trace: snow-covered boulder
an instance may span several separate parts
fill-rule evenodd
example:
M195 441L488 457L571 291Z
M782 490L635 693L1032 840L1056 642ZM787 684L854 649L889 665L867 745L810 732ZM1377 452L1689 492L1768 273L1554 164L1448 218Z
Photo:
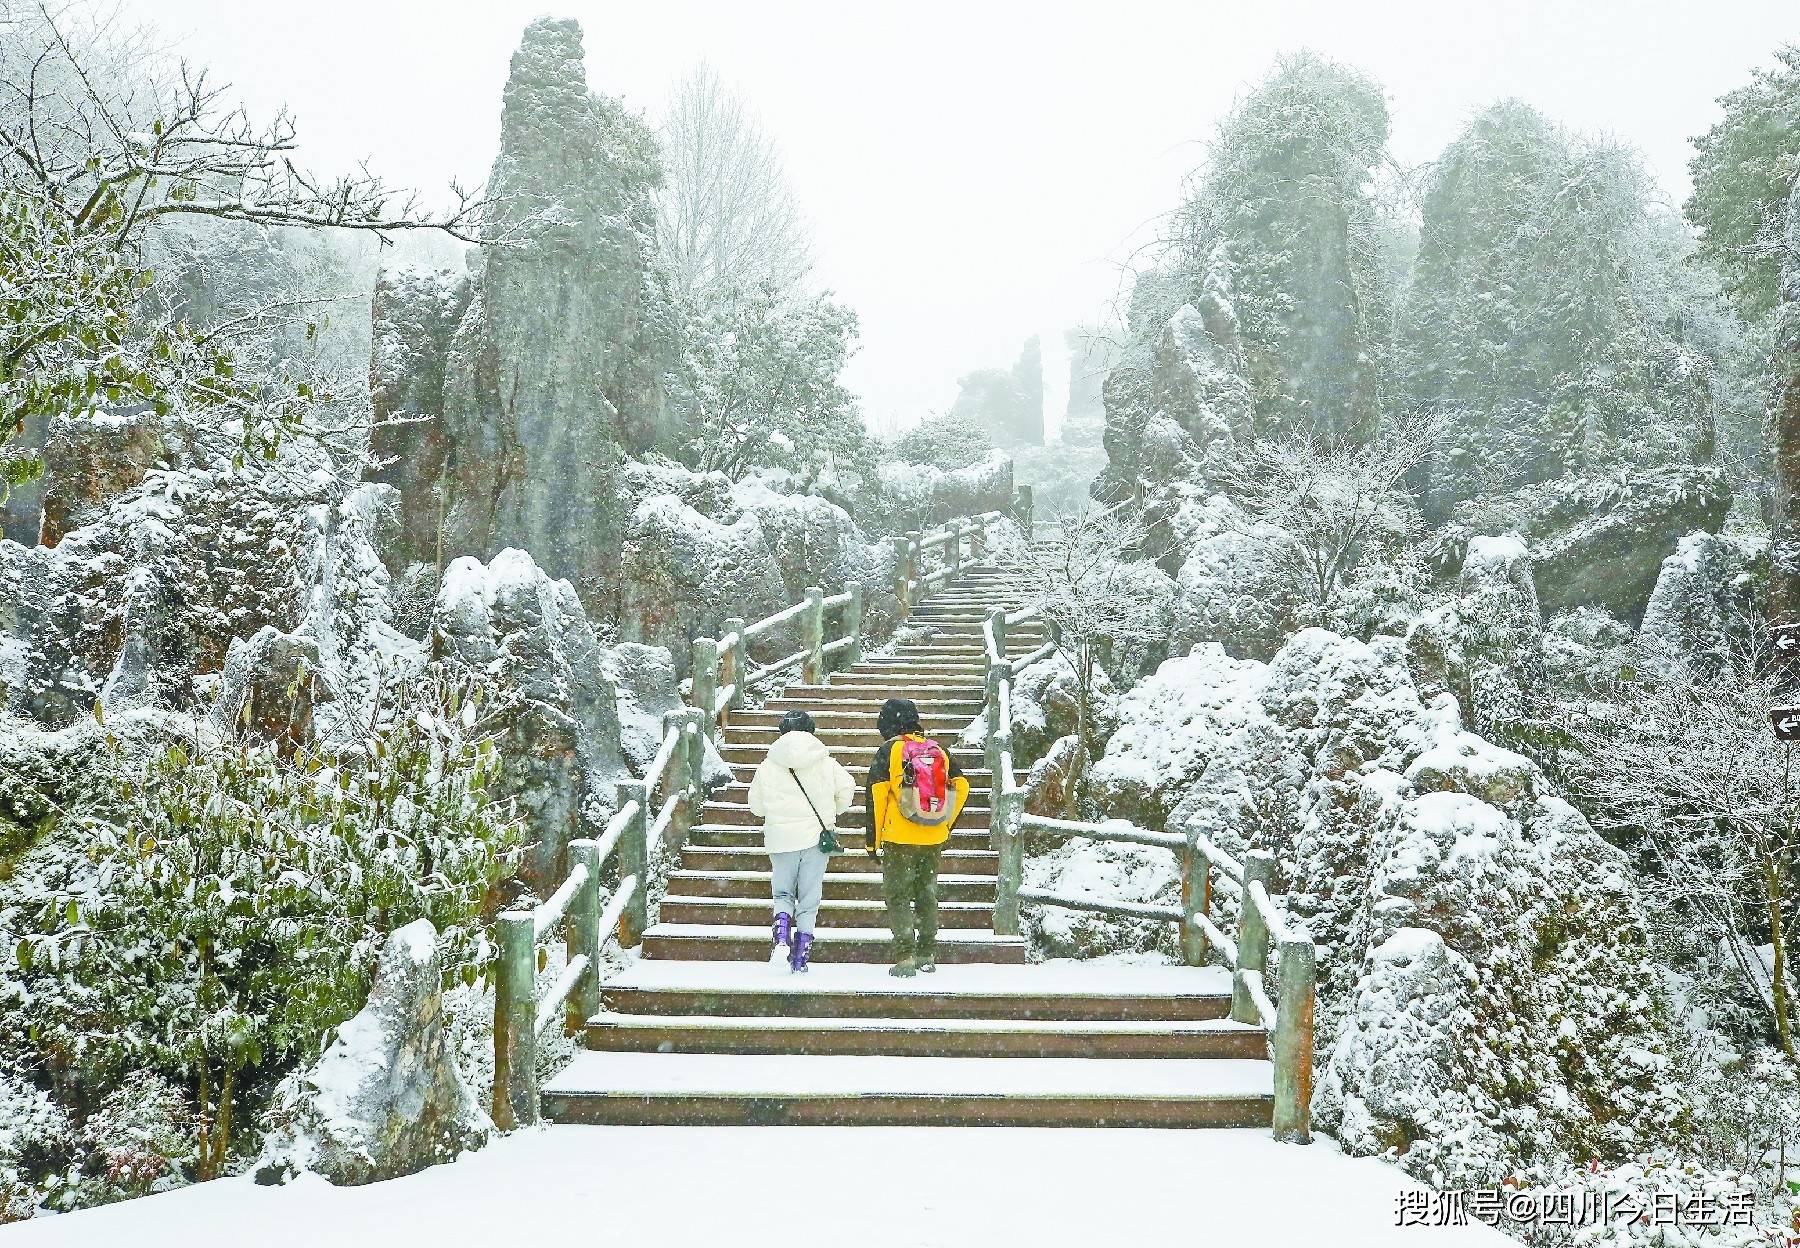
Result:
M247 640L232 640L212 711L213 722L223 730L239 727L257 738L277 743L288 754L312 740L315 706L334 697L329 685L321 678L318 646L310 637L287 634L272 626L265 626ZM107 699L116 705L119 698Z
M147 402L138 409L91 413L79 419L58 418L51 424L44 452L41 542L47 546L55 546L63 536L89 521L110 501L139 483L164 451L159 421Z
M259 1182L283 1182L300 1172L315 1172L340 1185L369 1183L410 1174L484 1144L495 1128L456 1067L443 1014L436 929L423 918L395 931L384 946L366 1007L339 1027L336 1037L317 1063L284 1083L271 1117L282 1125L272 1133L255 1171Z
M1520 538L1511 535L1470 539L1454 595L1416 617L1407 630L1407 648L1414 680L1425 698L1448 690L1457 697L1467 721L1477 732L1501 739L1517 739L1543 714L1547 693L1544 632L1529 553Z
M1699 532L1682 537L1674 553L1665 558L1638 632L1636 650L1640 662L1660 668L1680 663L1702 672L1713 670L1730 657L1732 644L1748 636L1758 616L1760 591L1767 578L1768 547L1766 540Z
M1178 905L1180 890L1178 869L1172 852L1154 847L1070 837L1058 843L1034 846L1027 857L1024 884L1065 896ZM1178 936L1172 924L1160 920L1127 918L1065 908L1027 903L1021 911L1027 934L1035 949L1050 957L1091 957L1125 952L1175 954Z
M679 673L688 672L690 639L699 635L720 636L725 618L737 617L752 621L785 608L792 600L759 518L745 513L729 524L713 520L672 495L658 495L641 503L633 514L623 560L622 632L626 640L669 647ZM795 630L784 630L784 641L796 641Z
M1193 655L1170 660L1116 702L1117 723L1103 755L1089 773L1091 798L1110 814L1152 827L1161 827L1170 809L1188 787L1200 779L1229 724L1224 720L1239 692L1244 672L1260 665L1232 659L1217 645L1199 646Z
M1718 532L1730 503L1730 488L1717 468L1676 465L1605 476L1566 476L1524 487L1501 496L1462 503L1453 512L1458 523L1476 533L1519 533L1529 547L1537 591L1544 611L1550 614L1584 605L1599 606L1634 625L1641 617L1667 556L1673 553L1682 538L1696 531Z
M1120 795L1106 810L1158 826L1201 831L1234 855L1262 848L1277 857L1290 914L1315 937L1320 956L1320 1081L1316 1117L1356 1152L1403 1145L1402 1164L1442 1183L1486 1182L1521 1164L1621 1156L1657 1138L1678 1108L1666 1076L1664 988L1650 959L1642 905L1626 857L1596 834L1529 760L1465 730L1454 696L1420 697L1398 638L1361 642L1313 628L1297 634L1268 664L1232 659L1216 646L1170 662L1121 702L1121 727L1094 768L1095 791ZM1446 1087L1461 1090L1436 1117L1417 1109ZM1389 1051L1415 1037L1403 1060Z
M1011 689L1010 710L1014 761L1018 767L1028 767L1045 757L1057 742L1077 732L1079 715L1079 683L1072 665L1064 654L1053 653L1016 671ZM1096 664L1091 680L1089 740L1097 747L1115 730L1117 693L1105 671ZM968 744L977 745L985 738L986 717L977 717L963 737Z
M615 784L629 775L622 752L617 698L606 672L611 663L569 582L547 576L528 553L508 548L487 564L466 555L447 567L432 616L431 641L434 655L468 665L500 688L502 795L516 797L531 826L532 843L526 855L525 874L539 890L552 889L562 879L567 841L597 831L615 805Z
M1171 522L1175 538L1170 549L1180 552L1174 627L1174 648L1183 654L1199 644L1218 643L1238 657L1268 659L1291 632L1299 603L1291 585L1276 561L1275 552L1286 535L1275 525L1253 520L1223 493L1184 501Z
M317 725L322 736L366 716L367 702L384 678L390 681L410 644L391 628L390 582L373 543L392 489L366 485L334 500L322 455L302 440L272 467L245 475L227 464L154 470L124 493L82 511L83 522L53 547L0 542L0 706L52 727L74 722L102 698L179 710L203 710L212 680L221 672L234 639L248 640L264 627L309 638L339 702Z

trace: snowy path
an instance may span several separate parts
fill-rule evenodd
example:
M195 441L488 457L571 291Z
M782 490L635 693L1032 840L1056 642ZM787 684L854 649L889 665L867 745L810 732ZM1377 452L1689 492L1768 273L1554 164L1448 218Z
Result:
M287 1188L267 1190L240 1178L7 1228L0 1235L7 1248L52 1245L79 1248L193 1248L226 1244L248 1248L426 1248L543 1243L654 1244L659 1248L721 1248L725 1245L854 1243L858 1248L958 1248L1023 1242L1037 1248L1096 1248L1161 1242L1417 1246L1511 1244L1488 1227L1395 1228L1395 1194L1413 1183L1396 1168L1371 1158L1345 1158L1323 1137L1310 1147L1280 1145L1263 1129L1166 1131L1139 1130L882 1128L669 1128L556 1126L514 1136L454 1164L388 1183L338 1190L310 1176Z

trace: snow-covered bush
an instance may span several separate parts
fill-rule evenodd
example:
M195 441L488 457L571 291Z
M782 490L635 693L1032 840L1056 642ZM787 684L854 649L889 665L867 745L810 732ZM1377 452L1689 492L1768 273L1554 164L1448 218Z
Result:
M5 1001L6 1026L92 1098L155 1071L198 1090L196 1178L219 1174L230 1158L235 1112L247 1091L316 1049L322 1033L360 1006L376 951L388 932L417 917L428 917L445 933L446 965L468 979L490 958L489 944L475 922L490 891L513 873L521 831L513 807L490 797L500 766L475 683L439 675L402 690L353 751L302 750L288 757L273 745L216 739L203 729L142 761L119 755L108 800L65 818L28 853L19 895L0 897L21 990Z
M65 1184L69 1166L78 1148L75 1130L66 1112L52 1101L49 1095L0 1066L0 1225L31 1218L42 1203Z

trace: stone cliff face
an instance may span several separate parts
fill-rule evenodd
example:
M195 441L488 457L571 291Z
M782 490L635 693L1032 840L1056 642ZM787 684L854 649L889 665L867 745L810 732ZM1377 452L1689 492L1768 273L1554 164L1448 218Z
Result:
M530 24L512 61L503 107L500 150L489 183L494 202L486 226L508 243L485 250L466 285L453 278L386 274L377 300L374 387L377 415L433 418L386 434L377 449L396 460L383 477L402 489L406 554L435 566L465 553L488 559L505 547L528 548L551 576L572 579L590 606L616 593L617 556L626 516L618 481L626 456L668 446L677 434L666 426L661 385L672 341L669 304L652 266L653 190L660 177L653 139L647 127L615 101L587 92L580 27L573 22L541 19Z

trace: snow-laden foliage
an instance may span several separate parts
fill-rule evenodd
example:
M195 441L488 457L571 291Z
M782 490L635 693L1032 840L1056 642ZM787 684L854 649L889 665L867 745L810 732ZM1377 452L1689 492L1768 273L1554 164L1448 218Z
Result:
M164 746L114 744L102 768L107 788L69 809L14 862L0 893L0 921L10 962L3 1005L13 1060L31 1063L68 1099L91 1105L150 1071L174 1080L194 1096L195 1177L218 1175L230 1161L235 1114L274 1076L315 1049L323 1032L359 1006L375 952L391 929L422 916L445 931L448 965L471 978L491 954L475 921L490 891L514 871L522 826L512 807L489 796L500 764L479 683L441 672L399 691L352 749L285 752L276 744L216 736L204 723Z

